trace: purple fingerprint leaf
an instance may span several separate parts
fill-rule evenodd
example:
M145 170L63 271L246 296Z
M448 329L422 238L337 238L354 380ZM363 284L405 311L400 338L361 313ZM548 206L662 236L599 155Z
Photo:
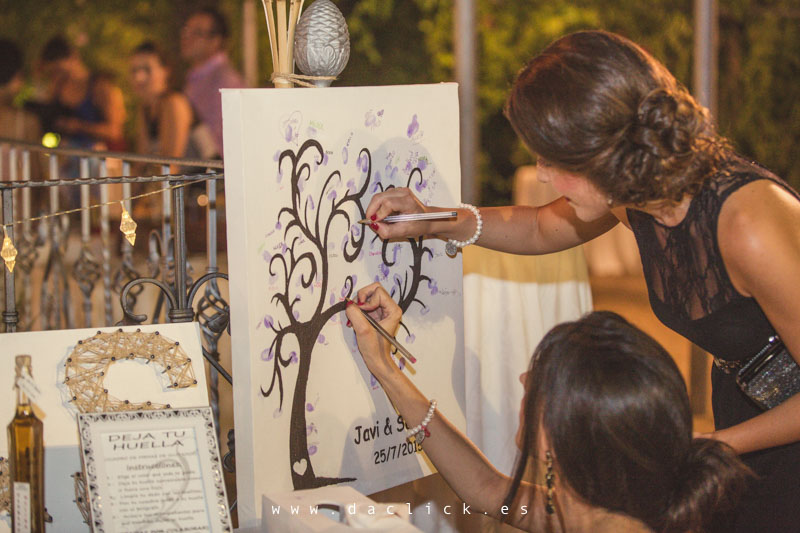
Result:
M348 151L346 146L342 148L342 159L344 164L346 164L348 162L349 156Z
M299 359L296 352L292 351L290 355L290 360L289 360L291 364L295 364L299 362Z
M277 408L273 413L273 418L277 418L281 416L282 412L281 408Z
M279 159L281 152L281 150L277 150L274 154L273 156L273 160L277 162Z
M417 165L420 170L425 170L428 164L427 160L424 158L420 158Z
M423 180L418 181L415 185L417 192L420 192L427 187L428 183L428 181L423 179Z
M262 257L265 262L269 263L271 260L272 256L268 251L264 251L262 254Z
M325 166L328 164L329 160L329 156L327 152L323 155L322 165Z
M310 205L310 209L313 210L315 209L315 204L313 198L309 196L308 199L308 201Z
M319 334L317 341L318 343L323 344L327 341L326 340L324 336L325 335Z
M263 323L265 327L270 328L273 326L274 322L273 318L269 315L265 315L263 319Z
M419 128L419 124L417 119L417 115L415 114L412 119L412 121L408 127L407 130L407 135L410 139L411 138L418 132ZM288 138L287 141L289 140Z
M261 353L261 358L263 361L267 361L267 362L272 360L274 356L274 352L272 348L267 348L269 349L264 349Z
M336 190L332 190L328 193L327 198L330 200L335 200L337 196L337 194Z
M281 169L280 168L276 176L276 182L279 183L281 182L283 175L283 173Z
M306 406L306 411L309 412L313 412L314 410L314 405L310 403L307 403Z
M286 243L282 243L281 246L281 253L285 255L288 249Z
M383 279L387 278L389 274L389 268L386 264L382 263L381 264L379 268Z
M438 292L438 285L436 281L432 279L428 281L428 287L431 291L431 295L436 295Z
M301 179L300 178L297 182L298 191L301 192L303 192L305 184L305 180Z
M367 172L369 169L369 159L365 154L361 159L361 168L362 172Z
M313 445L312 445L308 447L308 452L309 456L314 455L317 451L317 446Z
M336 300L335 298L335 294L332 292L331 291L329 301L331 306L333 306L334 305Z
M295 310L293 312L294 319L299 320L299 315L300 317L299 311Z
M410 344L414 343L414 342L416 338L414 334L409 334L406 338L406 343Z
M422 307L420 310L420 314L422 315L426 315L430 310L430 308L428 307Z
M275 227L278 231L279 230L282 228L282 225L280 221L277 221Z
M314 424L308 424L306 428L307 436L309 436L315 431L315 427Z
M347 181L346 185L349 191L350 190L354 190L356 189L355 182L352 178L351 180Z

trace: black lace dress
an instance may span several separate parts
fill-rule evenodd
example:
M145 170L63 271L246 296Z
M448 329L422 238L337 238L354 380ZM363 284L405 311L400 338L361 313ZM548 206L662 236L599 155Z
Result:
M717 228L720 210L726 199L740 187L756 180L766 179L775 182L800 197L780 179L763 168L735 156L693 199L683 220L675 226L664 226L646 213L629 209L627 214L638 244L652 308L662 322L716 357L726 360L743 360L756 353L775 332L755 299L743 296L732 286L720 253L717 238ZM753 483L735 512L715 520L715 530L729 532L766 532L775 533L800 532L800 442L743 455L742 459L759 475L759 480ZM735 372L728 375L714 365L712 372L712 404L716 429L724 429L754 417L762 411L741 392L735 382Z

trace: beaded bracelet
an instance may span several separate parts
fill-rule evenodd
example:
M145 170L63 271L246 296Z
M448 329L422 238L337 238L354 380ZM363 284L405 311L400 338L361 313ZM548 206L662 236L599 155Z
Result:
M459 248L463 248L475 243L481 235L482 229L482 218L478 209L474 206L469 204L461 203L459 207L470 210L476 218L477 222L475 233L467 241L458 241L453 239L449 239L445 247L445 250L448 255L455 256Z
M425 437L429 437L430 433L427 428L428 425L433 418L437 403L436 399L432 399L426 415L420 424L407 430L407 441L413 436L416 443L421 444Z

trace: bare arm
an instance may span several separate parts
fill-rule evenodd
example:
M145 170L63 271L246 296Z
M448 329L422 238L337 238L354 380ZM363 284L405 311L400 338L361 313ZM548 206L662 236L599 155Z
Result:
M796 231L800 224L800 204L791 194L772 182L758 181L744 187L732 195L723 207L719 222L719 244L724 263L735 288L744 295L754 297L794 358L800 363L800 296L800 234ZM715 432L714 437L727 442L739 453L744 453L800 441L800 393L770 410L736 426Z
M192 110L186 97L178 93L174 93L165 98L161 107L159 119L159 155L166 157L183 157L186 151L192 119ZM170 167L170 172L174 173L178 172L178 168L175 164Z
M513 206L481 208L480 212L483 219L483 229L477 244L483 247L510 253L529 255L544 254L568 249L588 241L606 232L616 225L618 220L611 211L593 221L582 221L575 214L573 209L564 198L560 198L542 207ZM425 234L437 236L444 239L466 240L472 236L476 227L475 217L467 209L459 209L457 220L386 224L379 221L391 214L430 212L453 209L423 206L408 188L396 188L374 195L366 211L367 218L375 217L376 230L381 238L413 237Z
M525 483L520 489L517 499L520 503L512 509L502 510L502 503L510 485L510 479L494 468L483 454L437 410L428 427L430 435L423 440L424 451L446 481L463 501L472 508L470 512L484 512L497 518L502 518L508 513L510 524L528 529L543 530L545 519L540 491ZM375 283L360 290L358 294L359 301L364 302L360 311L355 304L348 306L346 313L357 336L358 345L368 369L378 380L389 398L410 427L422 422L429 408L429 401L397 366L389 355L389 346L374 330L364 317L361 311L371 313L387 331L395 332L401 317L401 311L388 294L379 284Z

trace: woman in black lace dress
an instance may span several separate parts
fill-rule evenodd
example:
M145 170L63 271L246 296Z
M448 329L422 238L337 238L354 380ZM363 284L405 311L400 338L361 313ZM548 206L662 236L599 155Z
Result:
M740 392L735 382L735 366L758 352L776 332L796 360L800 359L800 198L788 185L767 170L736 155L716 133L708 114L658 61L630 40L607 32L589 31L568 35L551 44L521 71L508 99L507 114L516 131L538 159L538 177L563 195L558 200L539 208L522 206L459 210L457 220L387 224L379 222L389 214L439 210L422 204L406 189L392 189L374 196L365 214L373 220L372 229L385 239L426 234L436 235L459 247L472 242L492 249L521 254L544 254L576 246L601 234L621 222L634 231L638 243L652 307L660 320L719 359L712 372L712 399L716 430L712 436L731 445L759 476L736 511L716 520L715 529L728 532L800 532L800 394L765 412Z

